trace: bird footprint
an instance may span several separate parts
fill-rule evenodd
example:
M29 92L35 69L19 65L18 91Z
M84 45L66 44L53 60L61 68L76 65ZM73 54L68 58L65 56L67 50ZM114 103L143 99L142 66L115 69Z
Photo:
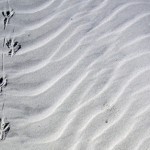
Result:
M4 118L0 118L0 140L5 140L6 137L10 129L10 123L5 120L7 119Z
M5 30L10 21L10 20L14 15L15 13L13 9L5 11L2 11L2 14L4 18L4 30Z
M14 39L10 39L6 42L6 46L9 48L10 52L9 50L8 55L12 57L13 56L17 53L16 52L20 50L21 48L21 44L17 41L12 40Z

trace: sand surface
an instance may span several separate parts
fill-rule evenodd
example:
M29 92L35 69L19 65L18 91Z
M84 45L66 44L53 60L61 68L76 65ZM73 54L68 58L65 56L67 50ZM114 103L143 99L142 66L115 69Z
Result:
M1 12L13 8L15 14L11 19L5 30L3 29L4 23L4 18L1 13L0 22L0 54L4 53L4 69L8 79L8 85L4 88L3 93L0 97L0 108L5 100L4 115L10 123L10 129L5 140L0 142L0 150L150 150L150 0L9 0L9 8L7 0L0 0L0 8ZM8 51L7 47L3 47L3 38L12 38L18 41L22 47L13 57L8 56ZM3 66L0 62L0 68ZM0 115L2 115L1 108Z

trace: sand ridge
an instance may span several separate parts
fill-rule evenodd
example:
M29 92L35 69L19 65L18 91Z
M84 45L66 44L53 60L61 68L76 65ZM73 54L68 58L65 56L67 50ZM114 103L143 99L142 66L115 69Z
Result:
M15 13L4 31L4 22L2 12L0 20L1 31L0 40L0 54L5 54L5 71L7 74L8 82L7 86L3 89L3 99L0 97L0 107L5 99L4 113L10 123L11 127L5 140L0 143L0 149L5 150L11 149L16 150L98 150L149 150L150 144L150 122L149 118L150 110L149 94L150 58L150 32L150 0L46 0L9 0L9 4ZM9 48L3 46L4 37L11 39L21 45L21 49L18 50L13 57L8 56ZM0 6L1 12L7 10L7 0L0 0Z

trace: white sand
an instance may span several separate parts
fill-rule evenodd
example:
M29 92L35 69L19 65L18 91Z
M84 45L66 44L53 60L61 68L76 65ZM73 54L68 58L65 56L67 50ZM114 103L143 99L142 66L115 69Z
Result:
M8 84L0 98L0 109L5 99L5 104L4 113L10 123L11 128L5 140L0 142L0 150L150 150L150 0L9 0L10 7L14 9L15 13L5 31L3 29L3 22L4 18L1 13L0 22L0 36L1 42L0 47L7 55L8 49L2 47L4 37L10 38L14 38L21 43L22 47L20 51L12 58L5 55L5 69L8 79ZM0 0L0 10L2 11L8 8L6 0Z

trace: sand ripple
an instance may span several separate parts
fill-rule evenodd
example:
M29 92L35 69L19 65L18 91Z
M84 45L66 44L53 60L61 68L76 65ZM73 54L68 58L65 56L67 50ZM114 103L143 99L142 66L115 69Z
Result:
M3 30L3 20L1 19L1 34L0 39L2 44L4 35L17 39L22 44L22 48L13 58L5 57L5 70L8 76L8 86L4 89L6 104L5 109L5 113L11 124L11 129L6 140L0 144L1 150L10 150L13 145L14 150L95 150L149 150L150 144L150 104L149 100L150 94L150 0L14 0L10 1L10 5L15 11L15 15L12 19L5 34ZM6 9L6 0L0 0L0 10ZM15 26L15 33L12 32Z

